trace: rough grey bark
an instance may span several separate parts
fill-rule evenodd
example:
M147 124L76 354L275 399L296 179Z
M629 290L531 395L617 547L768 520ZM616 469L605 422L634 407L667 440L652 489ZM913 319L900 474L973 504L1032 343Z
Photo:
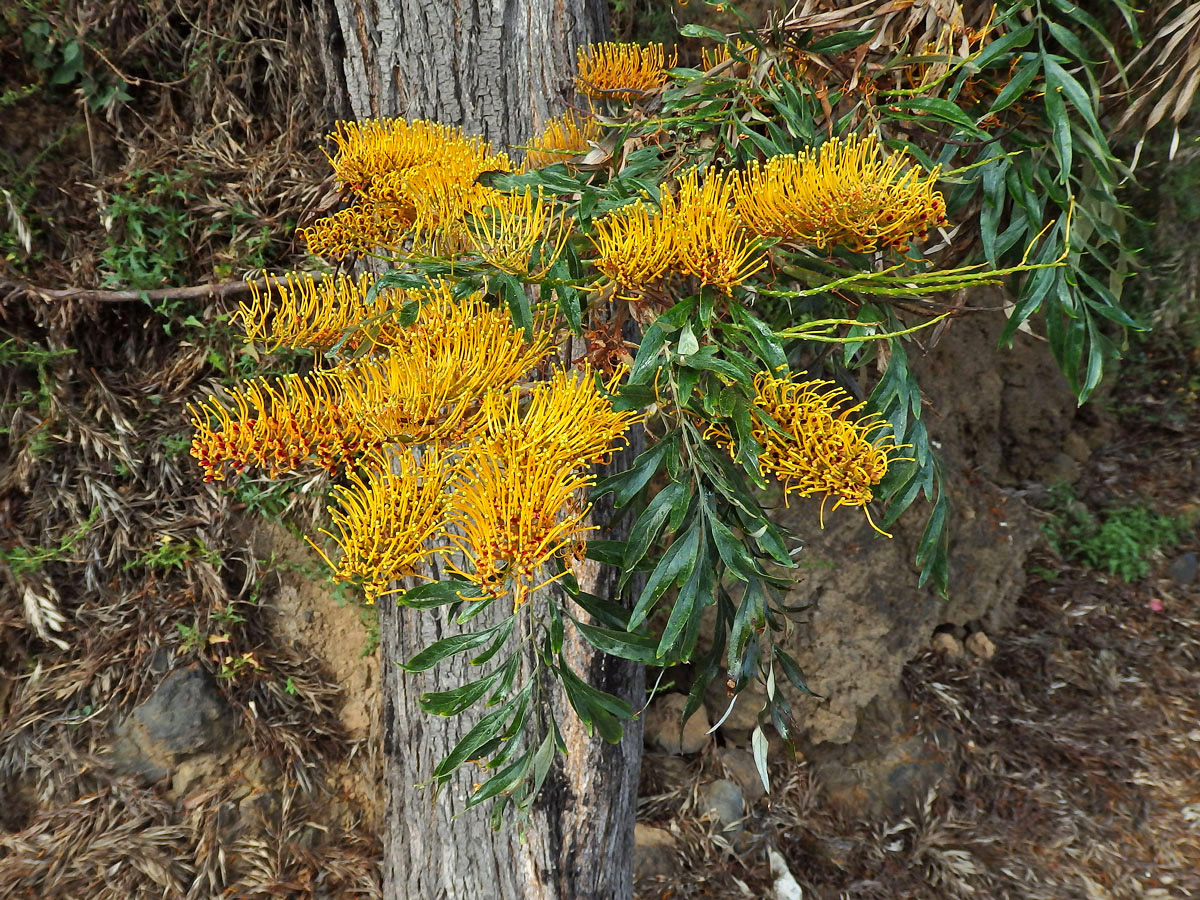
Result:
M342 45L330 44L326 67L332 81L344 85L347 102L332 105L338 115L431 118L463 126L469 134L483 134L498 144L519 144L548 118L560 113L571 97L576 47L603 38L607 27L607 5L597 0L366 0L329 0L328 24L337 30Z
M624 739L614 747L587 736L560 697L551 704L569 748L567 762L553 769L522 838L513 827L492 833L484 809L463 811L472 780L483 781L483 773L466 773L434 798L431 789L415 786L429 781L433 768L479 715L442 720L423 713L417 703L422 692L451 688L481 675L461 657L420 676L406 675L394 664L459 629L436 613L400 610L382 601L380 615L386 810L384 881L387 900L621 900L632 896L633 828L641 750L641 721L628 724ZM327 41L324 48L331 112L337 117L396 116L436 119L488 137L499 146L519 144L571 101L575 47L604 37L606 9L604 0L392 0L328 0L323 12ZM572 668L594 685L640 706L645 689L642 667L600 655L568 637L564 651ZM616 584L589 561L577 573L585 591L612 597ZM492 621L507 613L498 603Z

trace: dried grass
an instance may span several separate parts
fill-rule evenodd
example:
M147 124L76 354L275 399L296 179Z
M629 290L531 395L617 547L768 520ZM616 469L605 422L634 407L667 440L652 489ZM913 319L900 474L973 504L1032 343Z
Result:
M213 323L227 309L217 302L196 313L210 327L192 331L186 343L163 332L164 319L142 305L40 300L15 290L0 298L0 328L26 358L4 366L0 395L0 549L20 563L0 569L0 898L378 897L377 842L362 822L332 820L326 774L334 765L372 771L373 758L348 740L337 715L343 696L319 661L280 641L261 602L276 585L257 569L235 497L204 484L186 449L186 404L216 372L209 351L236 357L235 347ZM36 219L44 225L40 283L97 284L100 251L108 241L97 211L134 170L195 169L189 212L212 222L246 214L279 234L315 200L326 165L314 148L325 127L311 13L299 0L216 5L198 0L82 4L64 0L53 7L65 27L86 35L111 66L134 79L135 101L87 117L90 151L42 175L74 189L39 191ZM223 657L251 652L260 667L217 682L257 754L272 758L280 769L280 803L254 818L241 815L231 801L232 779L218 781L196 795L169 802L157 788L114 776L105 762L113 725L149 696L170 666L195 662L216 675ZM182 277L202 282L232 262L230 247L200 240ZM312 483L291 510L302 522L320 503L320 484ZM144 61L178 61L185 78L156 80ZM228 636L227 644L195 646L184 635L188 629ZM72 113L49 107L10 126ZM219 619L231 604L244 623ZM176 562L162 556L164 547L181 551Z

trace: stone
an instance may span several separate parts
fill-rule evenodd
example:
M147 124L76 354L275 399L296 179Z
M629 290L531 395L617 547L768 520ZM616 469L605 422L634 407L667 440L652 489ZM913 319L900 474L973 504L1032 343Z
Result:
M1080 433L1072 431L1064 437L1062 448L1065 453L1081 465L1085 465L1089 461L1091 454L1091 447L1087 439Z
M964 646L954 635L946 632L936 632L933 637L930 644L932 650L951 660L958 660L964 657Z
M214 756L204 753L177 762L170 771L171 793L178 797L183 797L203 784L217 781L225 773L224 768Z
M1058 484L1075 484L1082 476L1083 468L1078 460L1065 453L1058 453L1038 471L1038 479L1049 485Z
M734 747L726 747L718 751L717 757L726 774L739 786L746 804L752 804L765 795L765 790L752 754L745 750Z
M648 744L671 754L691 754L699 752L710 740L708 733L710 725L708 716L703 704L686 722L682 722L682 715L688 698L682 694L670 693L656 699L647 711L645 723L645 739Z
M1179 585L1186 586L1195 583L1200 566L1196 552L1187 552L1176 557L1170 564L1167 571L1168 576Z
M703 817L715 823L721 831L741 830L741 822L745 814L742 790L735 782L727 779L721 779L702 786L698 793L697 809Z
M162 780L170 776L180 760L215 749L229 749L232 730L232 712L220 695L211 677L201 669L195 666L171 671L151 696L113 729L114 743L107 760L119 774L140 776L151 781Z
M765 686L756 680L747 684L735 698L729 698L724 678L713 678L706 692L706 707L711 710L715 721L722 721L719 729L723 735L740 734L751 731L758 723L760 714L767 700Z
M987 634L981 631L976 631L967 637L965 644L967 650L977 657L985 661L993 658L996 652L996 647Z
M675 837L665 829L638 823L635 827L635 842L633 867L635 880L670 877L678 870L678 860L676 852L677 843Z
M863 745L853 748L848 745L823 745L813 766L828 805L847 819L862 820L886 816L897 817L917 813L931 791L936 792L951 776L950 756L955 743L952 733L940 728L934 736L918 734L899 736L873 747L869 753L855 754L844 751L861 750Z

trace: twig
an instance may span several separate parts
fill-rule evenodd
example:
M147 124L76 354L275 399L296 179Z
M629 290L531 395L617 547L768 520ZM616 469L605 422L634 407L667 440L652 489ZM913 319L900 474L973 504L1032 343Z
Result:
M199 299L205 297L231 297L249 293L253 288L264 289L272 283L272 276L251 280L240 280L154 290L122 290L118 291L82 288L51 289L17 281L0 280L0 291L9 295L16 293L38 296L46 300L92 300L100 302L125 302Z

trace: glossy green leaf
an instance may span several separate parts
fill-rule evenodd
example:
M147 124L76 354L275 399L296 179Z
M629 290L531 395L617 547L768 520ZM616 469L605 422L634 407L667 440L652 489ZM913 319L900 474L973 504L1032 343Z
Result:
M452 689L444 691L422 693L419 698L419 704L424 712L445 716L453 716L459 714L483 698L498 682L504 670L500 669L484 677Z
M872 39L877 32L870 30L856 30L842 32L826 36L815 41L804 48L805 52L828 54L840 52L858 47Z
M464 762L478 757L482 748L503 733L511 722L522 715L531 695L533 683L531 680L516 694L495 710L482 717L455 746L447 756L434 769L433 778L440 784L445 782Z
M651 636L585 624L572 617L572 620L585 640L595 648L610 655L654 666L659 662L656 652L658 640Z
M418 653L407 662L398 665L407 672L418 672L425 671L450 656L484 645L506 630L511 631L515 617L511 616L508 619L482 631L468 634L455 635L438 641Z
M629 629L637 628L645 619L664 592L680 578L689 575L695 563L701 535L700 517L696 516L685 533L674 540L650 575L630 616Z
M478 586L468 582L455 580L447 580L427 583L399 594L396 599L397 605L420 609L426 609L453 604L463 599L481 596Z

